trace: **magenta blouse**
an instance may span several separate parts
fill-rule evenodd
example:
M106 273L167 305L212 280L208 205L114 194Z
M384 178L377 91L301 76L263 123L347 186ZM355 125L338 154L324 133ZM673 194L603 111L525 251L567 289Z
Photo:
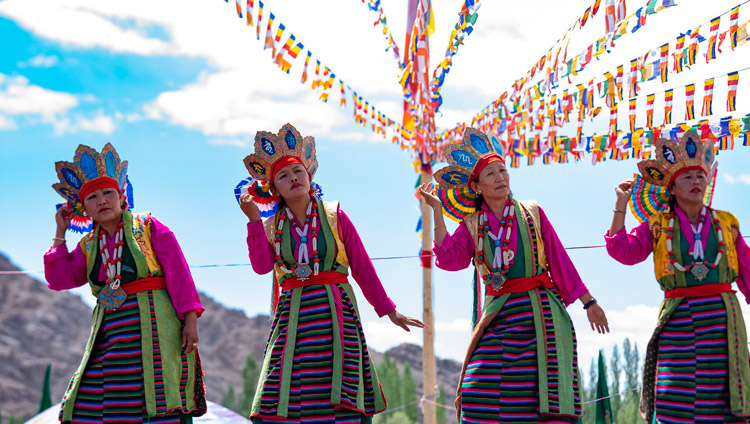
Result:
M179 319L184 319L184 313L193 310L200 316L204 310L197 293L196 287L181 249L173 233L170 229L151 215L151 241L155 255L163 270L168 292ZM88 282L86 257L79 244L70 254L65 243L51 248L44 254L45 276L49 288L57 291L70 289L82 286ZM99 271L99 280L106 280L106 268L103 264ZM110 257L114 246L109 246Z
M653 250L653 238L648 221L645 221L627 233L624 227L612 236L607 229L604 236L607 251L610 256L619 262L626 265L633 265L646 260ZM739 232L735 245L738 260L739 270L737 280L737 286L746 298L746 302L750 304L750 285L748 281L750 274L750 248ZM685 213L680 207L676 205L675 209L680 225L681 234L693 234L693 230L689 219ZM707 217L706 224L703 225L701 232L701 241L705 250L711 225L708 225L711 217Z
M549 272L566 306L570 305L588 291L542 208L539 207L542 239L549 266ZM467 268L471 263L476 243L463 220L455 232L446 236L442 243L434 248L436 259L436 266L447 271L455 271ZM499 219L489 209L485 203L481 207L487 213L490 229L494 233L498 232L500 224ZM518 238L518 222L516 218L511 235L509 246L516 246Z
M340 238L344 245L352 276L359 285L368 302L373 306L379 318L395 310L396 306L387 295L370 259L354 226L346 214L339 208L338 213L338 226ZM247 241L249 256L253 270L259 274L265 274L273 270L275 263L275 253L274 248L267 238L262 221L256 221L247 225L248 232ZM300 242L300 236L293 230L292 235L297 246ZM312 237L307 237L308 251L312 252ZM319 217L317 222L320 229ZM291 215L289 219L295 219Z

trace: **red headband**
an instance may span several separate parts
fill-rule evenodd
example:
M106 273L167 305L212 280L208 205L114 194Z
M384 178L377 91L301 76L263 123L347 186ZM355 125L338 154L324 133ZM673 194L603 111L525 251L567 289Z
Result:
M91 180L85 183L80 189L78 194L80 203L83 203L86 198L90 194L94 191L99 189L106 188L116 189L119 193L119 186L116 180L112 178L107 176L103 176Z
M674 181L683 173L692 170L699 170L703 171L706 176L707 174L704 168L700 166L688 166L690 167L685 167L677 171L671 178L667 187L671 186Z
M269 184L272 185L276 174L283 168L290 165L296 164L300 164L304 165L300 158L293 156L284 156L272 164L271 170Z
M502 162L504 165L505 163L504 159L496 153L488 153L481 156L470 177L469 182L475 181L479 176L482 170L490 164L494 162Z

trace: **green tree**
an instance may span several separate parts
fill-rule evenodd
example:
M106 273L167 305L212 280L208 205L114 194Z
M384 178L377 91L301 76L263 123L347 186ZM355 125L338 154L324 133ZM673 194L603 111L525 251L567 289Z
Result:
M251 409L257 386L260 372L258 365L251 352L247 357L242 371L243 385L243 389L240 395L238 405L239 413L246 417L250 415Z
M401 404L408 404L417 400L416 385L413 379L409 363L406 362L403 369L403 375L401 387ZM412 422L416 422L418 414L418 408L416 403L405 407L406 414Z
M584 401L595 400L596 386L598 378L596 363L592 357L590 369L589 371L588 384L581 388L582 393L584 397ZM588 404L584 405L584 418L583 420L584 424L594 424L595 406L594 402ZM584 381L583 376L580 381Z
M631 345L630 340L626 338L623 344L624 372L624 380L623 389L627 390L635 388L640 385L640 359L638 351L637 344ZM642 423L645 421L640 417L639 408L639 404L640 390L631 390L624 394L622 404L620 410L617 415L618 422L625 423Z
M437 406L436 410L437 416L436 422L439 424L443 424L447 423L447 410L443 407ZM444 405L448 405L445 394L444 386L439 384L439 390L438 394L437 403Z
M612 353L612 357L610 363L612 377L612 381L610 389L610 393L613 397L610 399L610 403L612 411L612 419L616 418L622 402L622 398L618 394L621 390L621 386L620 381L622 369L622 362L618 345L614 345Z
M51 407L52 405L50 389L50 381L51 365L48 364L45 373L39 410L38 412L40 413Z
M221 405L227 408L236 412L240 408L237 408L235 389L233 384L229 383L227 392L222 396L221 401Z

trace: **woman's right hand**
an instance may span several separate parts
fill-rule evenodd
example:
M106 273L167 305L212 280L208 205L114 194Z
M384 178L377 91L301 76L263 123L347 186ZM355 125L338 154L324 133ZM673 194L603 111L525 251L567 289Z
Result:
M619 210L623 210L626 208L632 194L633 189L635 181L633 179L629 179L622 182L615 187L617 197L616 208Z
M260 212L258 207L253 200L253 196L248 193L245 193L240 196L239 203L241 209L251 222L255 222L261 219Z
M70 225L73 215L73 208L65 206L61 206L57 211L55 215L55 219L57 227L56 230L56 237L64 238L66 232Z
M437 188L431 183L426 183L419 186L418 191L420 195L431 208L435 210L442 210L442 204L440 200L437 196Z

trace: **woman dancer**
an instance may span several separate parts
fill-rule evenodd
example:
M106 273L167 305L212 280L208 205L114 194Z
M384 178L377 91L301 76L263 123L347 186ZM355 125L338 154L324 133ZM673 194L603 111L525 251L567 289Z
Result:
M586 288L542 209L534 201L518 201L513 197L501 146L495 138L490 139L481 132L469 128L464 132L463 142L447 146L443 154L449 165L434 174L441 190L423 184L418 191L434 211L436 264L439 268L451 271L466 269L473 260L476 270L474 289L475 297L475 325L462 370L456 405L460 423L508 422L519 423L574 422L583 415L575 332L565 307L580 298L593 329L601 333L609 331L605 314ZM461 221L454 235L447 235L443 213ZM478 298L483 288L486 293L483 308Z
M750 271L750 250L739 232L738 220L731 213L712 209L707 191L714 174L714 144L712 139L702 141L695 132L689 131L680 138L658 140L655 147L656 160L641 161L638 166L642 177L622 182L615 188L617 197L612 224L605 238L608 253L622 264L631 265L644 261L653 252L656 278L665 295L659 314L658 324L647 347L640 409L644 419L651 423L654 415L658 423L705 423L746 422L750 412L750 370L745 326L739 303L731 286L733 281L747 299L750 292L747 279ZM634 214L643 222L628 234L624 225L627 203L632 196Z
M44 254L45 276L51 290L64 290L78 287L88 282L98 302L93 313L91 334L81 363L63 397L60 421L75 423L189 423L206 410L203 376L197 351L198 338L197 319L203 311L195 286L180 247L171 230L148 213L131 213L131 188L127 175L127 161L122 162L114 148L108 142L100 153L89 147L79 145L73 162L56 162L56 169L60 182L52 186L67 201L56 213L57 230L52 247ZM65 234L72 221L80 222L84 214L93 221L93 230L84 236L73 251L69 252L65 243Z
M247 192L239 196L240 207L249 219L247 240L252 267L259 275L274 271L274 297L275 313L251 415L254 422L269 423L331 422L342 423L371 423L371 416L386 409L385 400L365 341L355 297L347 277L350 269L368 301L380 316L388 315L392 322L407 331L409 326L424 327L419 320L402 316L388 297L352 223L336 202L322 202L311 190L311 181L317 168L314 138L302 137L292 125L287 124L276 134L260 131L255 138L255 153L248 156L244 162L253 179L268 185L254 184L253 196ZM269 197L269 189L273 194L277 211L264 222L257 203L269 205L259 197Z

